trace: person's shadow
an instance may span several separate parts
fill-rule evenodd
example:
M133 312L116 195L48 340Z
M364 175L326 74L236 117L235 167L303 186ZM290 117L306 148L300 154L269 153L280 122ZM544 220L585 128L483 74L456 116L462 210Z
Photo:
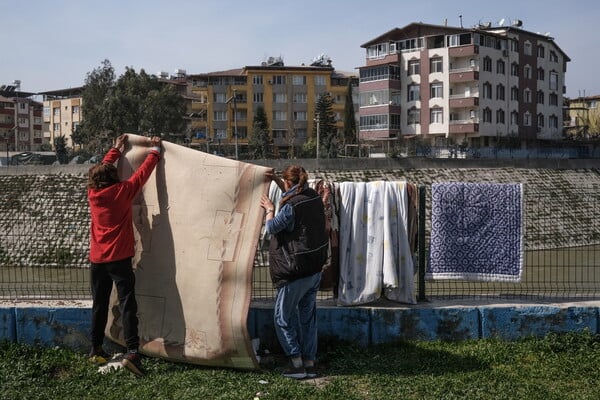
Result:
M169 215L169 199L165 174L164 162L159 162L155 171L156 199L146 198L141 193L134 199L132 208L134 229L136 240L136 253L133 262L136 278L136 296L138 307L140 349L144 354L174 359L183 359L186 334L185 320L179 291L176 280L175 250ZM117 302L111 309L114 319L110 327L110 336L123 339L119 306ZM132 168L128 165L118 166L123 169ZM151 177L147 185L154 184ZM120 162L128 163L123 157Z

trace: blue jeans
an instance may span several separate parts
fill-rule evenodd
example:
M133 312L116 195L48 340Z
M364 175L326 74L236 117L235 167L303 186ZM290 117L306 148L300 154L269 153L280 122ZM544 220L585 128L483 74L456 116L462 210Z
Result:
M302 356L304 360L315 360L317 351L316 298L320 283L321 271L310 276L290 282L277 289L276 299L274 309L274 323L277 336L285 354L290 357Z

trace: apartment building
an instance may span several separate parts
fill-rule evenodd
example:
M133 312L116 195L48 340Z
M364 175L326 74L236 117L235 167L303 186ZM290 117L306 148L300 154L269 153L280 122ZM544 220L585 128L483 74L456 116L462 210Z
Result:
M298 149L311 137L316 137L314 118L316 105L319 96L328 92L334 101L333 106L339 137L343 134L343 117L348 81L354 86L358 86L358 75L336 71L327 57L322 55L310 65L292 66L285 66L282 59L271 57L260 65L211 73L188 75L188 81L191 87L191 117L192 145L211 151L219 151L219 147L237 146L241 154L252 133L252 125L257 108L262 106L267 116L273 141L275 155L282 158L293 157ZM357 98L353 101L358 112Z
M570 60L549 35L530 32L522 29L522 21L516 20L509 26L493 26L487 23L468 28L412 23L404 27L391 30L361 45L366 51L366 65L359 68L360 114L360 139L367 141L393 141L403 138L421 137L433 145L443 145L451 141L476 147L493 146L503 138L514 138L523 144L535 140L554 140L563 138L563 101L566 67Z
M50 144L54 150L55 139L59 137L64 137L66 146L70 148L74 148L74 144L72 139L72 135L82 121L82 99L83 87L77 87L73 88L38 93L43 97L43 124L44 128L43 135L44 142Z
M600 137L600 94L593 96L584 96L568 100L567 109L567 115L565 123L565 130L567 137L578 139L588 139L594 137Z
M14 87L5 85L0 90L0 138L4 143L6 151L38 151L43 143L42 134L42 104L33 99L34 93L21 92Z

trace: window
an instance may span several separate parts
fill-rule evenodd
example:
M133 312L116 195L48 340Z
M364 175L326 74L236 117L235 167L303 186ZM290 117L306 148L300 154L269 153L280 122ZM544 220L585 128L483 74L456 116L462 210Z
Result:
M401 115L397 114L390 114L390 122L389 129L401 129Z
M440 57L435 57L437 58L432 58L430 61L430 73L439 73L443 72L443 59Z
M392 92L391 97L391 104L394 105L400 105L402 100L401 99L401 93L399 92Z
M431 98L443 98L443 83L441 82L435 82L431 84Z
M518 87L514 86L511 89L511 100L514 101L518 101L519 99L519 92Z
M408 97L407 101L416 101L420 100L420 85L418 84L412 84L408 86L408 90L407 91Z
M418 60L409 60L407 69L408 71L408 75L419 75L420 73L420 61Z
M286 76L284 75L274 75L271 82L274 85L285 85L286 83Z
M537 70L537 79L540 81L544 81L545 79L545 70L543 68L539 67Z
M537 116L537 124L538 128L540 128L544 127L545 123L544 116L542 113L539 113Z
M292 84L295 85L306 85L307 81L306 76L294 75L292 78Z
M296 128L295 131L295 137L299 139L306 139L307 135L307 129L303 128Z
M496 112L496 123L503 124L505 123L505 111L502 109L498 109Z
M287 103L287 94L285 93L274 93L273 96L273 102L281 104L282 103Z
M225 103L227 99L225 93L213 93L213 102L216 103Z
M273 111L273 120L276 121L286 121L287 119L287 112L285 111Z
M518 63L512 63L511 66L511 76L519 76L519 67Z
M503 84L498 84L496 87L496 99L499 100L505 100L505 88Z
M525 55L532 55L532 46L531 42L527 40L527 41L524 42L524 48L523 50Z
M492 61L490 57L486 56L483 60L483 70L486 71L491 72L492 70Z
M519 50L519 45L518 41L514 40L509 40L510 46L511 51L516 52L520 51Z
M531 126L531 114L528 110L524 115L524 122L523 122L525 126Z
M387 99L389 94L387 90L382 90L378 91L366 92L360 94L361 99L360 106L367 106L380 105L387 104L389 100Z
M496 70L498 74L500 74L504 75L505 73L505 63L503 60L499 59L496 64Z
M314 84L317 86L325 86L326 84L326 80L325 76L315 76L314 79Z
M492 99L492 87L490 83L489 82L485 82L483 85L483 98L488 99Z
M558 127L558 117L555 115L550 115L548 121L549 122L548 124L550 128L557 129Z
M53 130L55 133L60 132L60 123L54 123L53 126Z
M379 66L360 69L360 82L365 82L377 80L383 80L387 79L392 80L400 80L401 71L398 66L390 65Z
M55 107L54 109L53 107L53 115L56 117L60 116L60 109L59 107Z
M255 92L254 94L253 92L253 102L258 103L263 103L264 101L264 93L259 92Z
M307 121L307 112L303 111L295 111L294 114L294 121Z
M558 104L558 95L555 93L550 93L549 96L549 105L557 106Z
M524 68L524 78L529 79L533 78L532 77L532 71L531 66L527 65Z
M388 129L388 117L387 113L382 115L375 115L361 116L359 120L360 128L361 130Z
M227 121L227 112L225 111L214 111L213 120L216 121Z
M527 87L524 91L524 103L531 103L532 101L531 94L531 90L528 88Z
M412 108L407 111L407 123L410 125L419 124L420 122L420 110L416 108Z
M367 49L367 57L370 58L383 58L388 52L388 43L382 43L371 46L370 45Z
M542 45L538 45L537 50L537 57L540 58L545 58L545 47Z
M285 130L280 130L274 129L272 132L273 138L281 139L285 139L287 131Z
M556 52L552 50L551 50L549 54L549 57L550 61L554 62L558 62L558 57Z
M294 93L294 103L299 103L303 104L307 103L307 94L305 93Z
M538 90L537 93L537 104L544 104L545 96L543 91L542 90Z
M261 75L254 75L252 79L253 84L256 85L262 85L263 83L263 76Z
M439 123L439 124L443 123L443 109L439 108L432 108L430 111L430 121L432 124L435 123Z
M551 71L549 75L549 86L550 90L558 90L558 73Z
M215 128L214 131L214 137L217 139L225 139L227 136L226 129L222 128Z
M491 123L492 121L492 113L490 108L488 107L487 107L483 109L483 122L486 123Z
M517 111L512 111L511 114L511 125L518 125L518 115Z

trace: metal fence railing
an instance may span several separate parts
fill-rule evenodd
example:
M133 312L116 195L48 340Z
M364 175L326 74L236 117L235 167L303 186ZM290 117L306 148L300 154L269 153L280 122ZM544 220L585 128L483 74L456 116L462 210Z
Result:
M453 298L576 299L600 298L600 186L577 184L566 191L557 186L551 190L525 190L525 263L521 283L505 283L450 281L425 281L423 271L428 250L430 211L430 185L421 185L420 218L420 246L415 258L419 270L414 274L419 299ZM87 255L89 218L85 190L85 175L0 175L0 299L29 299L33 298L90 299ZM254 268L252 297L256 300L271 300L275 293L270 280L268 269L267 241L261 239L258 244ZM333 290L319 292L320 300L334 299Z

